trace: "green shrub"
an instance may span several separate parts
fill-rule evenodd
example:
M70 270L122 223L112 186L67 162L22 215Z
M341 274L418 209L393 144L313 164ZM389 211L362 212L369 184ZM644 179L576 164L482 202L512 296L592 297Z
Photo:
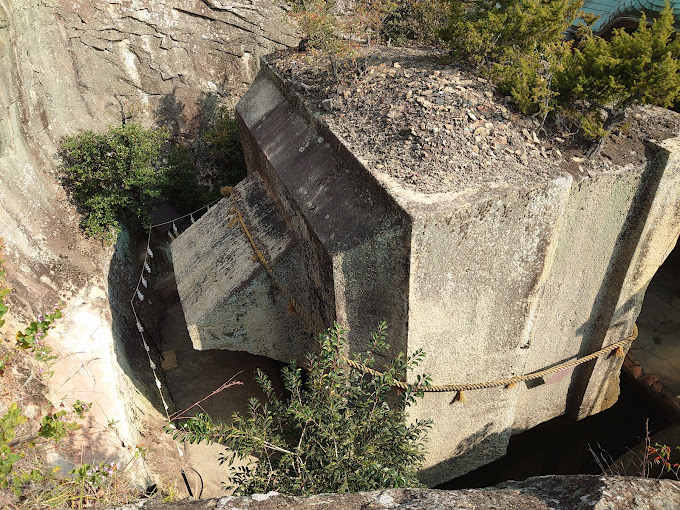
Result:
M129 123L109 127L107 132L99 134L89 131L62 139L59 153L62 162L63 182L84 214L83 226L89 235L103 237L110 241L119 229L119 222L125 218L141 220L144 225L148 224L149 214L151 210L169 199L181 213L187 213L199 206L217 197L217 191L212 192L198 184L195 167L186 145L168 143L169 133L166 129L147 129L136 123ZM221 150L226 153L226 145L233 142L232 138L222 140L220 132L215 135L217 144L222 143ZM233 151L241 150L239 145ZM240 160L244 166L242 154Z
M573 23L583 0L504 0L498 1L478 0L468 5L454 1L450 1L449 24L442 32L442 36L450 45L452 57L482 69L495 81L500 92L511 97L523 113L530 113L541 110L547 113L551 106L550 79L569 45L562 38L564 31Z
M145 218L151 209L159 203L167 183L167 168L159 163L162 145L169 137L168 131L161 129L146 129L136 123L129 123L110 127L106 133L99 134L89 131L73 136L63 138L59 151L63 166L64 182L85 215L84 226L89 235L110 237L119 229L118 221L125 212L137 218Z
M162 195L173 204L180 213L185 214L191 212L201 205L212 201L219 197L219 192L197 184L197 171L188 148L182 144L176 144L170 149L167 158L167 183Z
M671 106L680 96L680 39L674 37L672 8L667 4L659 17L650 28L643 12L638 29L631 34L622 29L615 30L609 40L594 36L586 30L582 31L582 38L564 60L563 67L555 76L555 88L559 104L564 108L571 108L577 112L586 135L593 138L605 136L613 126L622 120L626 108L633 104L653 104L664 107Z
M593 35L587 25L594 18L579 12L582 0L477 0L468 4L450 0L449 23L441 35L450 43L452 57L486 70L501 92L509 96L524 113L542 112L544 117L553 110L564 119L574 119L585 136L592 139L603 138L622 117L626 108L635 103L669 106L680 96L680 76L678 72L679 42L673 38L673 14L668 2L659 19L649 29L644 15L637 30L631 34L617 29L609 40ZM575 41L565 41L563 35L579 16L582 20Z
M392 383L417 366L425 355L420 351L407 358L401 355L391 361L381 376L368 376L348 367L341 355L345 346L344 331L337 324L319 337L319 349L308 358L309 371L305 381L301 368L294 363L281 372L287 396L283 401L275 394L271 381L259 370L256 379L266 396L266 403L251 398L249 418L234 414L232 426L213 422L204 413L190 418L179 429L169 428L169 432L192 442L199 441L224 443L229 449L221 458L221 463L257 457L257 461L238 468L232 480L236 493L245 494L274 490L287 494L302 495L329 492L349 492L375 490L383 488L420 486L415 473L424 458L423 442L429 422L407 423L407 408L423 395L423 389L429 386L429 377L421 376L403 392L395 394ZM373 334L372 351L357 360L368 366L375 366L375 355L387 351L385 323Z
M239 135L238 123L234 111L223 108L218 108L215 114L215 118L207 130L202 134L202 138L209 146L211 155L220 170L220 174L224 184L232 186L236 184L246 176L246 163Z

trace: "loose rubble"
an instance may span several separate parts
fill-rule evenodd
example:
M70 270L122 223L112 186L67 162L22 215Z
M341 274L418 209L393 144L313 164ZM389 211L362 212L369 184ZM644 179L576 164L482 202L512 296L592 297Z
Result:
M497 184L512 185L565 170L577 176L592 176L597 172L621 165L644 162L644 151L632 146L623 152L615 146L626 138L634 138L634 129L611 136L601 153L594 159L588 159L583 152L588 148L571 133L555 132L553 127L544 129L540 116L528 117L516 111L506 98L499 95L488 81L457 65L443 65L439 58L418 50L371 48L371 55L358 58L355 72L343 75L336 81L320 67L313 65L305 53L282 52L268 57L268 62L305 100L315 117L325 123L370 167L401 181L406 186L428 194L474 188L493 187ZM674 124L661 127L678 132L678 126Z

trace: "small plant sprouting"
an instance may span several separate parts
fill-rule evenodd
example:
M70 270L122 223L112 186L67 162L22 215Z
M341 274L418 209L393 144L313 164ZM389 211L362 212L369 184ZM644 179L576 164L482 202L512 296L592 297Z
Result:
M62 410L55 413L49 413L42 418L41 426L38 432L38 436L47 439L58 441L64 438L70 432L79 429L79 425L68 420L66 411Z
M57 319L62 317L62 308L60 304L56 304L48 314L39 314L35 321L33 321L22 331L16 332L15 339L17 348L29 350L36 360L41 362L48 363L53 361L57 358L52 353L52 349L45 342L45 338Z
M5 275L3 255L4 245L2 240L0 237L0 328L4 325L5 321L2 317L8 312L8 306L5 300L10 292L10 288L5 285L4 280Z
M75 403L72 405L73 409L76 414L80 419L84 419L86 413L90 412L93 403L87 403L80 401L82 400L77 399Z

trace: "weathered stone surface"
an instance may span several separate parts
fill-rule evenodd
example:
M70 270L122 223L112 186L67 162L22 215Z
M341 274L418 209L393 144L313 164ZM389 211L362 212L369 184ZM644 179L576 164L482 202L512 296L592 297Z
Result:
M680 233L680 172L676 114L656 109L638 110L640 125L652 125L656 115L670 127L665 141L639 143L635 163L590 165L586 174L546 160L522 168L519 177L511 167L486 173L484 182L431 194L380 170L379 148L366 160L357 157L335 129L345 129L342 118L306 102L273 67L264 67L237 107L251 178L261 177L302 256L304 271L313 285L305 293L308 314L327 326L336 320L349 327L349 343L352 350L366 349L370 331L380 319L390 323L392 349L412 353L421 347L429 354L422 368L438 384L480 382L530 373L596 350L630 334L649 281ZM605 409L616 402L621 359L613 356L532 383L473 391L464 404L452 402L453 393L429 393L411 413L411 418L434 418L435 424L429 436L428 457L421 478L430 486L478 467L504 455L510 435L567 412L578 419ZM262 355L262 332L256 331L243 348ZM226 347L233 341L226 330L222 341ZM364 139L360 150L368 150Z
M531 478L521 482L508 482L492 488L454 491L443 491L416 489L399 489L353 494L325 494L306 497L293 497L275 494L232 497L192 502L162 503L149 501L118 508L121 510L131 510L139 508L171 510L245 509L252 510L282 510L286 509L307 510L380 510L384 509L435 510L443 509L472 510L512 509L523 510L627 510L631 509L650 510L670 510L680 507L680 483L676 481L618 477L581 476L550 476Z
M292 238L258 176L253 176L237 189L230 200L222 200L171 244L174 268L178 277L178 291L182 301L189 332L195 349L221 348L236 351L256 351L262 355L281 360L303 359L310 347L309 338L300 327L298 320L288 312L288 299L274 284L257 259L246 234L238 223L229 225L231 199L237 203L247 226L258 233L259 248L277 269L277 276L299 297L309 286L299 248Z
M239 4L165 0L108 2L59 0L0 0L0 118L0 221L2 235L14 258L21 258L26 270L10 274L23 274L21 284L31 291L24 306L46 301L45 293L53 294L55 287L81 285L85 275L94 270L92 252L98 249L79 238L77 225L79 218L54 179L56 145L61 137L87 129L99 130L121 121L121 109L148 124L169 124L176 134L191 134L219 103L233 106L255 76L259 65L259 56L282 46L298 44L293 30L285 18L285 10L277 3L257 1ZM42 275L52 283L39 281Z
M101 445L89 434L83 460L95 463L104 458L114 458L105 445L134 445L141 441L140 431L160 430L159 415L150 403L157 401L157 392L130 312L129 299L141 262L128 256L136 247L125 243L130 239L122 235L117 246L104 248L99 241L85 239L79 227L80 216L59 184L55 170L57 145L61 138L87 129L102 130L108 125L120 123L122 111L149 125L168 124L176 135L191 134L219 103L232 107L256 75L261 54L298 42L280 3L260 1L238 3L164 0L102 2L94 0L0 0L0 234L7 247L6 264L11 293L12 313L31 319L60 300L67 306L67 319L49 336L66 360L62 368L69 385L57 376L50 381L56 398L73 389L70 397L96 402L94 416L102 429L111 418L119 421L114 439L101 437ZM161 440L152 455L173 456L177 449ZM9 321L4 333L24 323ZM124 457L128 449L116 446Z
M292 28L285 20L285 11L279 4L259 1L240 4L167 0L111 2L56 0L45 1L0 0L0 118L0 232L9 250L8 271L25 310L36 313L54 303L60 290L64 300L75 294L91 274L100 273L102 265L92 253L102 254L96 243L83 240L78 227L79 217L53 175L57 142L64 136L88 129L98 129L120 122L122 109L149 124L168 123L178 135L192 132L217 104L233 105L254 78L259 64L259 56L281 46L298 44Z

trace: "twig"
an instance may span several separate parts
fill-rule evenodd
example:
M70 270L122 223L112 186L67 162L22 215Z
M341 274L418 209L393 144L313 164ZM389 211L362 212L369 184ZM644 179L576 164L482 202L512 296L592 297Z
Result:
M600 458L599 457L594 451L589 442L588 447L588 449L592 455L599 468L603 474L607 474L607 470L606 469L602 463Z
M239 371L230 378L230 379L204 398L196 402L184 410L173 413L170 417L171 421L185 417L184 414L195 407L199 406L202 402L223 391L230 387L244 384L240 381L235 381L233 380L244 371Z

